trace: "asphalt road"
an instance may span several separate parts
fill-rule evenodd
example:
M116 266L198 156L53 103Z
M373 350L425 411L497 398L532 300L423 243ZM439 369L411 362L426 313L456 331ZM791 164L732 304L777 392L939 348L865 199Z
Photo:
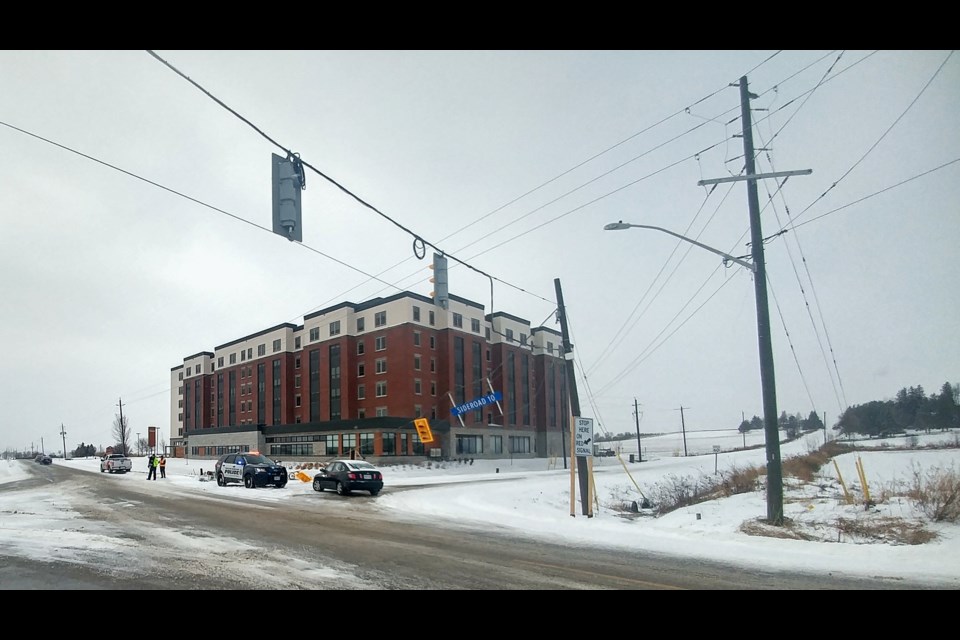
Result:
M448 523L389 517L375 508L375 501L362 496L342 497L329 492L275 503L245 499L247 489L224 493L224 497L154 492L149 484L105 482L97 474L53 465L36 467L32 478L0 485L0 492L56 488L80 517L70 521L71 530L88 532L91 540L109 541L119 551L91 543L88 548L72 549L50 560L25 557L0 544L0 589L63 590L333 589L432 590L812 590L927 589L931 587L883 579L867 580L778 572L765 572L665 555L551 543L501 530L481 531Z

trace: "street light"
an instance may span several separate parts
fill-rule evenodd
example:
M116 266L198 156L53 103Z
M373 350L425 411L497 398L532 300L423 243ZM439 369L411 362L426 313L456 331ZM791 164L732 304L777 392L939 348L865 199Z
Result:
M770 342L768 313L765 289L761 284L756 283L757 291L756 301L758 316L758 334L760 345L760 361L762 394L765 410L765 423L771 423L766 426L765 435L768 473L767 492L768 521L772 524L782 524L783 515L782 478L782 470L780 462L779 439L775 422L768 419L771 415L776 416L776 399L773 383L773 366L772 355L769 351ZM765 276L765 271L757 269L757 265L762 263L762 253L754 252L755 262L747 262L687 237L660 227L627 223L621 221L604 225L604 230L612 231L633 228L651 229L663 232L723 257L725 264L732 262L750 269L756 281Z
M724 258L724 265L728 262L733 262L749 269L755 273L757 267L752 263L748 262L730 255L692 239L663 228L655 226L625 223L622 220L614 223L609 223L604 226L604 230L623 230L631 228L641 228L657 230L673 236L705 249Z

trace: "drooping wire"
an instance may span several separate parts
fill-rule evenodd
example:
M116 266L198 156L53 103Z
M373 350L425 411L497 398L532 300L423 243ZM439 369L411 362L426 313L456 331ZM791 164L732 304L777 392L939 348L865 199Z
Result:
M809 401L814 411L819 415L819 411L817 411L816 404L811 393L805 377L787 326L780 306L770 279L769 272L766 272L767 276L766 279L768 288L772 296L780 318L789 347ZM845 409L841 406L841 413ZM831 375L831 382L834 380Z

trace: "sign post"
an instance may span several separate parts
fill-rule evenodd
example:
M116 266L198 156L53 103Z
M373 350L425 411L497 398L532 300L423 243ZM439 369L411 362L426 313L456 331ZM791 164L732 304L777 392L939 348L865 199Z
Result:
M589 462L592 455L592 445L594 437L594 423L592 418L584 418L576 416L572 416L571 424L573 432L571 439L571 458L577 461L577 465L571 465L571 516L575 517L574 502L574 467L583 464L580 459L585 459L587 472L589 473ZM581 496L582 499L590 500L590 488L588 479L587 496ZM585 509L585 515L592 516L592 504Z

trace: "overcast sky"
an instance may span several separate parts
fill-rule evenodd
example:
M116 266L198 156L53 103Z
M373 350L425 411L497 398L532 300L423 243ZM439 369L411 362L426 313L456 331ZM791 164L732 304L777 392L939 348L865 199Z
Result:
M921 384L929 394L958 379L960 298L955 257L960 189L960 67L949 51L700 51L155 51L81 51L0 51L0 262L4 276L0 333L5 355L0 382L0 448L61 450L61 423L69 450L81 442L108 445L120 398L134 434L153 424L169 433L169 371L186 357L341 301L359 302L405 290L430 295L428 261L413 257L412 236L387 217L484 273L453 266L450 293L555 329L555 278L561 282L575 343L582 414L596 418L600 431L632 431L634 398L641 406L643 431L680 431L682 412L688 429L730 428L762 412L754 287L750 271L655 229L602 230L611 220L658 226L738 257L750 254L746 183L701 187L697 181L735 175L744 170L738 78L750 81L758 172L812 170L811 174L760 183L763 236L774 236L765 245L778 408L792 414L816 411L832 424L846 406L893 397L899 388ZM270 160L291 150L324 175L307 170L302 246L271 234ZM188 77L235 112L228 111L183 77ZM382 212L370 210L324 176Z

